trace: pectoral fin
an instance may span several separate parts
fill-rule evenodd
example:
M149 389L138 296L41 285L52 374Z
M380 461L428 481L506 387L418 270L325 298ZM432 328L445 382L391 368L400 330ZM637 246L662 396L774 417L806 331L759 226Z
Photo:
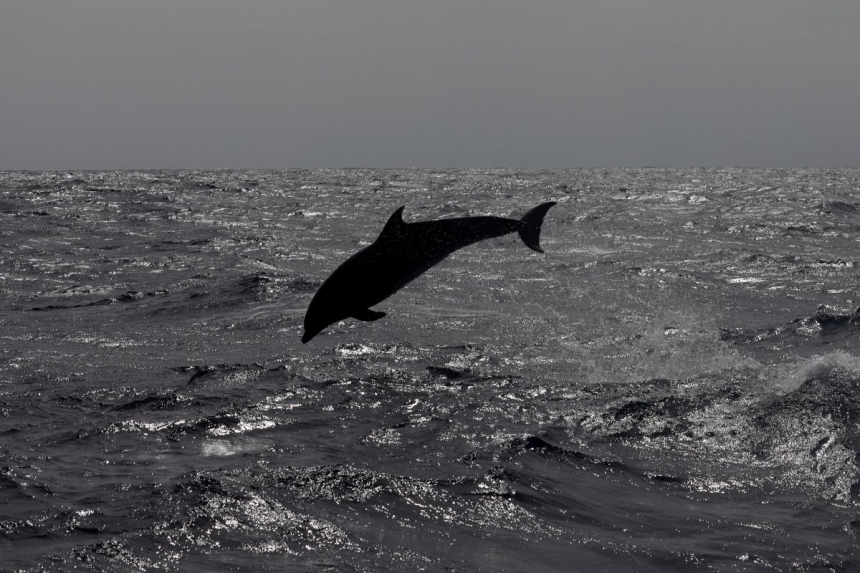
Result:
M352 314L352 317L362 321L375 321L385 316L387 314L383 312L374 311L368 308L364 308Z

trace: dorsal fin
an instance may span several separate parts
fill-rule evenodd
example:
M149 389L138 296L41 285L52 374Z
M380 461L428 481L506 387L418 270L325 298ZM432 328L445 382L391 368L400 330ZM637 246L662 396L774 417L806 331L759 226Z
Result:
M403 221L402 216L405 206L401 206L392 214L381 232L379 236L380 239L387 236L394 236L406 223Z

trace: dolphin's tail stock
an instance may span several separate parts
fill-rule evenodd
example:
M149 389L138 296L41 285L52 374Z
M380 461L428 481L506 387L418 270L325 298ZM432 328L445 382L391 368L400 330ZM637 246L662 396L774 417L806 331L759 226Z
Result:
M544 217L549 209L554 206L557 202L546 202L532 209L523 216L520 220L521 224L518 230L519 235L525 244L534 251L544 253L540 246L540 237L541 227Z

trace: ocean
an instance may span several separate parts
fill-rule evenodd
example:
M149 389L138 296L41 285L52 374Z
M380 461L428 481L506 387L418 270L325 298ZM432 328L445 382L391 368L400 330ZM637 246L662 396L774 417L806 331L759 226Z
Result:
M0 571L444 571L473 572L590 571L647 572L860 571L860 169L546 169L0 172ZM374 240L390 215L402 205L406 222L482 214L517 218L546 200L559 202L545 217L541 255L528 249L515 234L467 246L375 308L388 314L377 322L342 321L302 345L302 323L310 298L339 263Z

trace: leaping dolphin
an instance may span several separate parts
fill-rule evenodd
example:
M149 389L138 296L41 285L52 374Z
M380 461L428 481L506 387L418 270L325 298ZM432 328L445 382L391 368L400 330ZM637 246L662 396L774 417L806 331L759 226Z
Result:
M311 301L305 316L302 342L306 343L331 324L350 317L363 321L376 321L387 314L369 309L396 292L455 251L479 241L504 235L516 231L527 246L537 252L543 252L539 243L541 227L545 214L557 202L546 202L532 209L519 220L488 216L469 217L410 223L403 222L402 215L405 206L398 208L391 216L375 242L347 259L325 280Z

